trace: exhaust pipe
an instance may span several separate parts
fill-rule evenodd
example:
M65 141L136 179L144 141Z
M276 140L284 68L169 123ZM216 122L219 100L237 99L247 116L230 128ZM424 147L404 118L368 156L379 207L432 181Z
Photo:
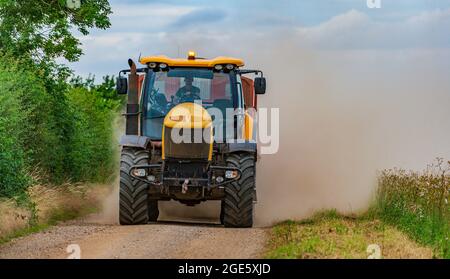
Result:
M128 59L128 63L130 67L130 72L128 76L128 97L126 115L126 135L139 135L139 111L138 88L138 78L136 65L132 59Z

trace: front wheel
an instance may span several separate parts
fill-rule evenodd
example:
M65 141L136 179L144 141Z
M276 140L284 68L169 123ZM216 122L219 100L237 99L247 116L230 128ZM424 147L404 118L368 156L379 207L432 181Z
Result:
M129 225L144 224L148 223L149 219L148 185L146 183L133 178L130 174L131 167L134 165L148 164L149 158L149 152L145 150L126 147L122 149L120 167L120 183L119 206L119 220L121 225Z
M239 180L228 184L224 187L225 191L225 196L222 202L221 220L225 227L252 227L253 223L254 200L255 194L255 159L254 154L244 153L237 154L230 154L227 159L227 166L239 168L241 171L241 176Z

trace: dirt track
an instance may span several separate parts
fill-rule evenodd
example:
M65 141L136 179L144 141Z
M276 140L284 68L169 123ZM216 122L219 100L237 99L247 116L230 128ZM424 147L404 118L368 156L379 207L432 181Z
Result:
M0 258L67 258L70 254L65 250L69 244L79 244L81 251L81 258L212 258L257 258L262 256L266 239L267 230L262 228L242 229L226 229L216 223L192 223L167 221L153 224L134 226L103 225L92 222L92 217L84 220L73 221L61 224L39 233L16 239L0 247Z

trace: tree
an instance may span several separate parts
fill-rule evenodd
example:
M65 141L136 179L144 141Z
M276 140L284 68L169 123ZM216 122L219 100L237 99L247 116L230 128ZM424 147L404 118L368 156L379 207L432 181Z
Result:
M111 25L108 16L111 12L110 6L107 0L82 0L80 8L77 9L69 8L66 0L0 0L0 50L21 56L26 55L39 63L51 61L59 57L63 57L69 61L77 61L82 53L79 41L71 31L77 29L81 34L85 35L89 34L89 29L94 27L102 29L106 29Z

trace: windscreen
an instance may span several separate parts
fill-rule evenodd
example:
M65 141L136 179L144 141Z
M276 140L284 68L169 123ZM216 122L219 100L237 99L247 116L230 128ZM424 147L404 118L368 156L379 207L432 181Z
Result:
M208 110L215 108L221 110L224 116L227 108L234 108L234 104L231 83L231 75L227 73L214 72L208 69L202 69L180 68L163 72L163 71L153 73L147 81L148 82L146 92L144 99L144 116L143 131L144 135L154 139L160 139L162 130L163 119L170 109L181 103L188 102L192 102L201 103L204 108Z

